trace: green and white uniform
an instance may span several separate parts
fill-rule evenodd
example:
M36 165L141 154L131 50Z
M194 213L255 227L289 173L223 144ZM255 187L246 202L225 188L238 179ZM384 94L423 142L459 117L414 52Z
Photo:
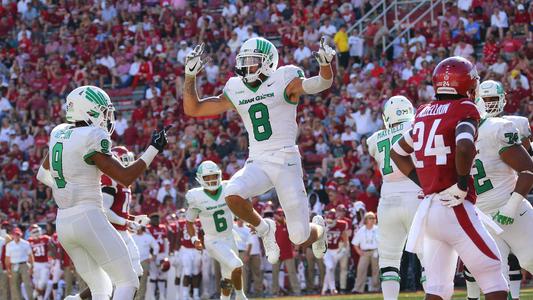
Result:
M188 191L185 196L188 204L188 209L186 215L187 221L193 222L199 217L203 229L205 233L204 239L205 245L209 255L221 264L221 268L222 276L227 279L231 279L231 274L233 270L244 265L239 257L233 233L233 216L224 199L224 192L227 182L223 182L215 195L208 194L202 187L195 188Z
M95 153L110 155L111 142L109 134L102 128L93 126L75 127L71 124L61 124L52 129L49 146L49 168L56 185L52 189L54 198L59 208L56 219L58 238L61 243L73 261L77 271L88 285L94 297L106 295L110 296L112 291L112 283L109 278L115 283L120 282L138 286L139 282L133 267L126 245L120 235L107 219L103 209L103 201L100 182L102 173L94 164L92 158Z
M524 140L525 139L529 139L531 136L531 131L530 124L528 118L520 116L514 116L508 115L510 116L502 116L503 119L507 120L512 122L519 131L519 137L520 141Z
M244 83L240 77L233 77L229 79L223 91L226 98L230 100L241 117L248 134L250 143L249 148L250 155L244 167L231 178L226 190L226 195L238 195L245 199L262 194L275 187L282 208L287 216L287 224L290 238L293 243L300 244L307 240L310 234L308 201L304 186L301 159L296 142L298 130L296 119L297 105L290 102L285 91L289 83L296 78L304 78L302 70L296 66L288 65L279 68L255 89Z
M379 262L380 268L393 267L399 269L403 248L405 244L410 227L418 206L421 201L418 197L421 191L420 187L415 184L400 171L390 157L391 148L394 143L402 137L403 133L409 131L412 126L411 122L404 122L388 129L381 130L376 132L371 136L367 140L368 149L371 156L375 159L378 164L383 177L383 183L381 189L381 196L378 207L378 216L380 223L378 231L378 242Z
M478 130L478 138L476 142L477 154L475 158L472 171L477 198L476 205L485 214L493 216L499 209L507 203L515 187L518 176L514 170L501 159L500 154L510 147L521 144L519 131L515 124L503 118L494 117L482 120ZM489 227L489 231L495 240L501 253L503 273L507 276L508 272L507 258L510 251L516 255L520 262L521 266L532 272L533 270L533 225L533 210L528 200L523 200L512 225L501 225L504 232L497 236Z

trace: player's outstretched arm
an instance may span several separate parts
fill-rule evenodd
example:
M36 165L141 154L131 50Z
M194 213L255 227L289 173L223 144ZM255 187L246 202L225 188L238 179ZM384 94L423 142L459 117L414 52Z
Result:
M200 99L197 92L196 85L196 75L202 70L205 65L206 61L201 58L204 51L204 44L196 46L192 52L187 55L185 66L185 78L183 91L184 107L184 111L186 115L194 117L217 115L229 110L233 107L229 99L226 98L223 94L216 96Z
M40 167L36 176L37 180L38 180L49 187L52 188L54 184L54 180L50 172L49 167L49 157L48 153L47 153Z
M167 144L167 135L166 137L167 130L171 127L167 127L158 132L154 131L150 145L141 157L127 167L124 167L115 157L97 152L93 155L93 160L96 166L105 174L125 186L130 186L147 168L158 153L162 152Z
M466 191L468 179L476 153L474 137L476 133L478 125L477 121L469 119L460 122L456 127L455 133L456 135L456 142L455 165L458 181L457 185L461 190Z
M291 102L297 103L300 96L304 94L317 94L331 87L333 80L333 73L331 63L336 53L326 42L326 38L322 37L320 41L319 51L313 53L314 57L318 61L320 68L319 74L316 76L304 79L300 78L296 78L290 82L286 89L286 92Z

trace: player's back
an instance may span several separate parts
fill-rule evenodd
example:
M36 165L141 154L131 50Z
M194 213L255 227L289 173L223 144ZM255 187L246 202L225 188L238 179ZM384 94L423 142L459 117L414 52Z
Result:
M285 90L287 86L294 78L303 77L303 73L300 68L292 65L288 65L279 68L269 77L256 88L251 87L243 82L240 77L233 77L229 79L224 88L224 94L233 104L242 119L249 136L250 150L250 156L263 151L279 150L285 147L295 145L298 129L296 121L296 104L290 103Z
M349 229L349 227L348 223L343 220L337 219L334 227L328 228L327 234L328 248L331 249L338 249L339 247L339 243L344 232Z
M37 262L48 262L48 245L50 241L51 238L47 235L41 235L43 236L35 237L31 237L27 240L32 248L34 259Z
M49 147L49 164L51 173L56 183L52 189L54 198L59 208L67 208L79 205L91 205L102 206L102 196L100 188L100 177L102 173L94 164L91 158L96 152L108 153L110 145L109 136L103 129L91 126L75 127L71 124L61 124L52 129Z
M197 209L199 213L198 216L205 234L209 237L220 236L228 236L232 235L233 223L233 216L225 201L224 193L224 189L228 182L223 181L218 191L215 195L209 194L201 187L195 188L188 191L186 197L190 209Z
M411 128L411 122L405 122L397 125L397 126L377 131L367 139L367 143L369 152L379 165L380 171L383 177L383 184L381 190L381 195L385 196L396 193L412 192L416 192L420 191L420 188L402 173L397 167L390 157L390 152L393 144L400 139L403 133L408 132Z
M477 197L476 205L484 212L491 214L495 212L507 202L515 187L517 176L516 172L500 158L500 153L509 147L520 143L518 136L518 130L514 124L506 119L495 117L491 117L481 121L478 131L478 138L476 142L477 153L474 162L472 171Z
M455 166L456 140L456 126L463 120L471 119L475 121L479 121L479 113L474 103L466 98L461 100L447 100L433 101L430 103L422 106L417 110L411 135L412 136L416 170L423 190L426 195L440 192L457 183L457 174ZM468 194L466 198L475 203L475 193L472 180L470 178L468 186Z

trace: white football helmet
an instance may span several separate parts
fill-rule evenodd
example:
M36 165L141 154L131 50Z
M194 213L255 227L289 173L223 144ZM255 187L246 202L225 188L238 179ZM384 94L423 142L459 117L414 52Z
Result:
M278 52L274 44L264 38L256 37L244 42L239 51L236 57L236 61L235 72L242 78L245 83L250 83L260 79L258 75L262 74L268 77L272 75L275 70L277 69L279 57ZM254 73L250 73L250 67L254 66L258 66L258 69Z
M30 230L30 236L34 238L38 238L40 237L42 233L42 229L36 224L32 224Z
M111 134L114 130L114 112L115 110L110 98L105 91L98 87L94 86L83 86L75 89L69 93L66 99L66 121L72 123L82 121L87 123L88 125L102 128Z
M394 96L388 99L384 105L383 114L383 120L386 128L390 128L393 124L401 123L412 120L414 118L415 112L412 104L406 97L398 95L399 96Z
M485 102L482 97L477 97L475 101L476 106L481 118L486 118L487 116L486 108L485 103Z
M481 83L479 87L479 96L484 100L484 106L486 113L487 117L496 117L502 113L506 104L505 93L502 83L492 80L488 80ZM487 98L498 98L497 100L487 101Z
M203 161L199 166L196 173L196 180L204 189L212 191L216 191L220 187L222 178L222 173L220 169L217 164L212 161ZM216 179L206 180L205 177L212 175L217 175Z

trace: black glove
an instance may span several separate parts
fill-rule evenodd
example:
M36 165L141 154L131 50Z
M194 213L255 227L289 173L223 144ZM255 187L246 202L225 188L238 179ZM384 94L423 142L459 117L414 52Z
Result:
M168 130L171 126L170 125L159 131L154 131L152 135L152 139L150 145L153 146L161 153L164 149L168 142L167 137L167 132Z

